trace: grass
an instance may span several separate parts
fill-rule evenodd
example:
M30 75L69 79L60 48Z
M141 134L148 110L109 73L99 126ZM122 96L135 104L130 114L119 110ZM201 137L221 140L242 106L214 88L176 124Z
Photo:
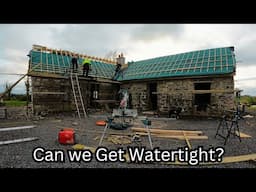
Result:
M26 106L26 101L13 100L10 100L2 102L6 105L4 106L11 107L15 107Z
M256 111L256 105L252 105L248 108L251 110Z

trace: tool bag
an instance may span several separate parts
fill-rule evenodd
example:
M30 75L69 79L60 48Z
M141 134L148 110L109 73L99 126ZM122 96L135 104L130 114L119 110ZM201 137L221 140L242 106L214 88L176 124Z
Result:
M128 124L124 123L117 123L113 122L108 126L112 129L119 130L124 130L128 128L130 126Z

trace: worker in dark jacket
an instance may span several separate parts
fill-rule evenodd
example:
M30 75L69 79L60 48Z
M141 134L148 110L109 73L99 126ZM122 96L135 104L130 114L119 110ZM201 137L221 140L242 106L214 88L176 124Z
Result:
M114 76L113 77L114 80L116 76L117 75L121 68L121 64L117 62Z
M78 66L78 57L74 55L73 56L71 60L72 66L72 72L77 72Z

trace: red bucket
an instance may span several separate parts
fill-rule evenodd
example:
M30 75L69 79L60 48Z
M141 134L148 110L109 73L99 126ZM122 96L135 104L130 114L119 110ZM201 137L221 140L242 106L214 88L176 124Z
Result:
M59 132L58 136L58 140L60 144L75 144L75 133L73 129L69 128L65 129L63 129Z

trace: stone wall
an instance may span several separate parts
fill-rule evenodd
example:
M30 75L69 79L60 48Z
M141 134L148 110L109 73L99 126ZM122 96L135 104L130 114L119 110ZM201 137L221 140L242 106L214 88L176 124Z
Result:
M153 81L157 84L157 90L155 94L157 94L157 109L160 114L167 114L172 106L180 107L184 108L184 115L219 115L223 110L227 110L234 107L234 93L211 93L210 101L210 105L208 105L206 111L197 111L195 104L195 94L191 92L194 88L194 82L211 82L211 90L234 90L234 85L233 76L224 76L222 77L196 78L182 79L174 79ZM50 112L75 110L75 106L73 100L73 96L69 79L46 78L40 77L32 77L33 104L35 113L42 111ZM91 108L98 107L106 107L103 105L96 105L92 101L92 92L95 88L98 89L98 100L118 100L119 85L115 84L91 81L80 80L81 91L86 109L91 106ZM149 89L149 85L152 81L137 82L133 81L134 82L126 82L121 85L121 88L127 88L131 99L130 108L138 109L140 111L151 110L151 105ZM43 92L61 92L65 94L37 94ZM114 104L110 104L110 108L115 107Z
M211 105L209 108L210 111L211 109L211 114L215 115L219 115L223 110L230 110L234 108L235 103L235 94L233 93L212 93L211 96ZM212 86L211 84L211 89L219 90L220 89L228 90L230 89L234 90L234 83L233 76L231 77L215 78L211 79L213 80Z
M99 86L99 100L113 100L118 99L117 96L119 89L119 85L117 84L104 83L100 83Z
M64 79L37 77L31 77L32 82L32 86L33 98L32 97L34 112L35 114L39 113L43 111L50 112L56 112L76 110L72 92L70 79ZM117 93L119 89L119 84L103 83L98 83L98 100L113 100L117 98ZM92 92L95 87L95 82L92 82L84 80L79 80L82 95L85 108L91 107L95 107L94 103L92 101ZM60 92L64 94L41 94L48 92ZM104 107L100 105L96 107Z
M234 93L211 93L210 101L210 105L207 106L207 110L198 112L195 107L195 94L191 92L194 88L194 83L199 82L211 82L211 90L234 90L234 85L233 76L222 76L224 77L200 78L180 79L160 80L156 81L157 85L157 106L159 114L168 114L168 112L172 106L185 108L183 114L186 115L219 115L223 112L221 111L230 109L234 107ZM149 82L143 81L145 82L133 82L125 83L121 86L124 88L127 88L132 98L131 104L133 108L144 110L150 110L149 92L148 87Z
M66 79L42 78L44 77L31 77L32 83L32 88L33 96L32 100L33 104L34 112L36 114L43 111L51 112L66 111L71 110L71 100L72 96L71 93L70 82ZM45 92L63 92L66 94L41 94Z
M130 83L126 84L126 83L120 86L123 88L126 88L128 91L130 95L129 96L131 100L131 104L130 108L136 109L140 110L138 111L144 110L142 111L147 110L149 109L148 98L148 94L147 83Z

